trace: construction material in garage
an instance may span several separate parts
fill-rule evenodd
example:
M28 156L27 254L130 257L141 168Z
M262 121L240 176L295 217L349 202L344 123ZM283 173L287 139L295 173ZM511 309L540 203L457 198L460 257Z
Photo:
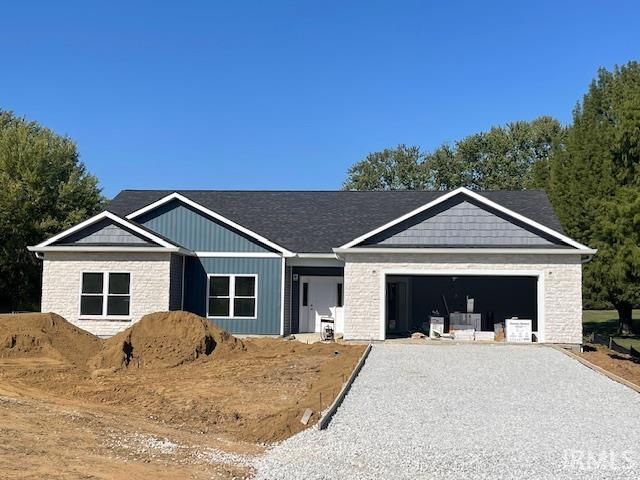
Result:
M530 342L537 337L537 277L465 275L458 276L438 275L394 275L387 277L388 288L387 305L387 336L405 336L417 331L426 334L432 339L447 338L464 341L487 341ZM507 335L506 323L510 320L512 327Z

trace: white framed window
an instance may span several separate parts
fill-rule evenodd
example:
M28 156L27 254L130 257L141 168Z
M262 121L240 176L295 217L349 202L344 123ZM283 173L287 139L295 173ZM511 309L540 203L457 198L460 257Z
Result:
M81 318L97 319L114 317L117 318L124 318L129 317L131 304L131 274L128 272L82 272L81 283L79 314Z
M258 274L227 274L223 275L215 274L208 275L207 296L207 316L213 318L232 318L253 319L257 318L258 280Z

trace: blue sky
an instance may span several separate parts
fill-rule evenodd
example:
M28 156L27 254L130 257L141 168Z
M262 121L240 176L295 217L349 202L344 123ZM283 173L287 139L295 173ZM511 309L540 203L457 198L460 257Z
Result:
M349 166L371 152L401 143L416 144L429 149L497 124L549 114L569 123L572 109L599 68L640 59L640 6L637 2L573 1L498 2L390 1L322 1L257 2L5 2L0 17L0 107L37 121L77 141L82 160L98 177L106 195L112 196L123 188L284 189L339 189Z

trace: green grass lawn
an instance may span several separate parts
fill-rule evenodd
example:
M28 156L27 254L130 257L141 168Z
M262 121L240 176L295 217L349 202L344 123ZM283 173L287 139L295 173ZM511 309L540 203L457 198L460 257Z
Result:
M593 332L605 335L615 335L618 328L618 315L616 310L585 310L583 313L583 330L585 337ZM635 336L623 337L613 336L618 344L626 348L633 344L635 349L640 350L640 336ZM633 310L633 322L636 329L640 329L640 310Z

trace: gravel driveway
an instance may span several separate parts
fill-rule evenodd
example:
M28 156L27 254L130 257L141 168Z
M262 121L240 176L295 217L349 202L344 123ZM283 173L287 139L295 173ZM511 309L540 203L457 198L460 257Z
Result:
M273 448L257 465L258 478L283 479L314 479L503 478L636 478L640 469L640 394L591 370L559 352L547 347L468 345L428 346L416 345L376 345L348 395L327 430L308 429Z

